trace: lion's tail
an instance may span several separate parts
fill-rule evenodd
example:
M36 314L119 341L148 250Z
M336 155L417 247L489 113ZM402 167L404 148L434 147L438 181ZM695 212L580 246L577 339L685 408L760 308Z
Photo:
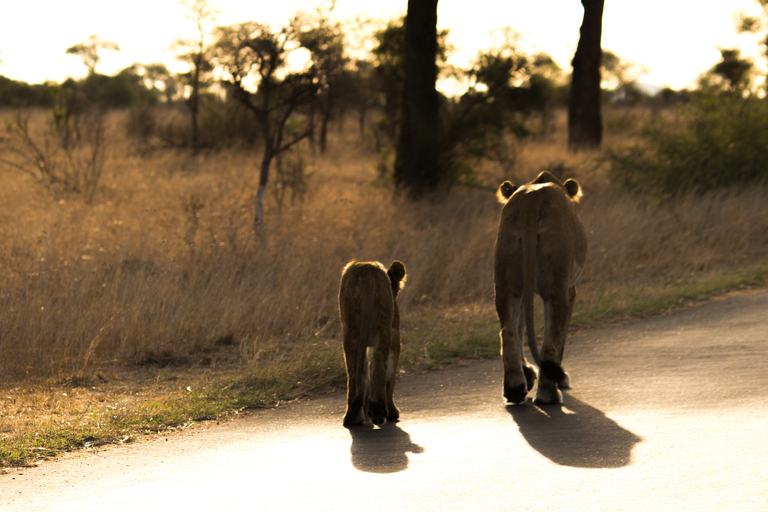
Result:
M566 375L560 364L552 360L542 361L538 349L535 337L534 316L534 282L536 259L538 231L541 201L531 201L532 208L524 208L521 213L522 232L523 288L523 303L526 337L531 354L534 361L544 375L549 379L559 383ZM542 353L553 353L553 347L547 347L551 350L546 350L542 347ZM544 343L548 343L545 337Z

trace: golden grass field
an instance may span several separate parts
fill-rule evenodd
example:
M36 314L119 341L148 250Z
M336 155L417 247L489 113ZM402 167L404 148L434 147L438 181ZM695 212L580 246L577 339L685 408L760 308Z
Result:
M129 441L139 433L187 425L196 420L218 418L243 409L344 387L337 295L341 268L351 259L405 262L409 280L399 299L403 329L403 366L406 372L435 367L465 358L493 356L499 349L492 288L492 252L500 208L492 189L504 179L527 181L548 167L581 181L585 193L579 211L588 233L589 251L574 314L574 328L662 313L687 301L746 286L765 286L768 267L768 188L716 193L665 203L621 194L608 185L600 153L567 153L562 116L556 133L521 145L514 170L484 165L481 178L488 188L462 188L415 204L397 197L376 170L378 156L351 126L331 137L329 153L317 156L307 149L307 191L302 201L267 194L265 231L256 236L251 227L260 153L241 149L193 155L168 149L140 150L124 135L117 120L111 125L105 172L91 204L34 182L28 175L0 165L0 467L28 464L72 447ZM607 136L606 145L626 143L627 134Z

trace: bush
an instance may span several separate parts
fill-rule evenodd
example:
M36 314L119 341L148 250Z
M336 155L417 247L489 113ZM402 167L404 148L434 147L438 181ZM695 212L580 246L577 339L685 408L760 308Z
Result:
M661 117L651 123L646 131L647 141L643 144L607 152L611 164L610 177L613 183L629 190L671 196L690 191L700 193L720 188L743 187L768 181L768 104L766 100L752 97L744 98L731 94L698 92L689 104L680 107L678 122L671 123Z
M239 104L231 101L225 101L215 98L206 98L201 102L198 120L198 127L199 145L203 148L212 148L251 147L260 140L260 129L252 114ZM154 125L151 129L164 144L170 147L190 147L192 138L189 111L185 106L180 104L173 108L165 108L161 111L158 106L154 108ZM140 133L130 132L134 136L140 139ZM158 111L163 113L158 117Z
M106 149L108 141L104 112L93 109L70 118L65 123L57 124L55 118L53 123L46 123L37 127L30 127L28 118L19 113L15 121L6 121L6 129L10 136L10 143L7 148L7 158L0 154L0 163L28 174L37 182L74 194L80 195L87 204L92 201L102 175L106 158Z

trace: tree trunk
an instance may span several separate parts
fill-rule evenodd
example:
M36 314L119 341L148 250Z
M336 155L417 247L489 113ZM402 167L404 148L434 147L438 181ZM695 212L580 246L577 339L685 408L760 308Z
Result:
M322 116L320 129L319 144L319 149L321 154L325 154L327 149L327 143L328 127L330 120L330 114L326 111Z
M264 208L263 204L269 177L269 170L273 156L273 152L269 147L265 147L264 153L262 159L260 173L259 186L254 201L255 206L254 227L254 231L258 233L264 230Z
M314 101L310 103L309 108L308 114L310 130L309 137L309 142L311 147L314 148L315 144L315 132L316 106Z
M361 103L358 108L358 120L359 132L361 139L364 136L366 127L367 107L367 103Z
M193 76L192 89L190 100L190 105L192 129L192 144L193 154L197 154L199 147L198 123L199 101L200 77L202 62L202 53L198 53L195 57L195 68Z
M409 0L406 21L406 44L404 93L395 167L395 181L397 185L406 188L412 198L417 199L426 193L437 189L440 180L439 157L440 128L439 117L439 98L435 86L437 75L437 8L438 0Z
M602 20L604 0L582 0L584 15L578 45L572 63L573 67L568 119L569 137L568 144L570 150L576 151L581 149L599 147L602 141L601 93L601 59L602 55L601 42Z

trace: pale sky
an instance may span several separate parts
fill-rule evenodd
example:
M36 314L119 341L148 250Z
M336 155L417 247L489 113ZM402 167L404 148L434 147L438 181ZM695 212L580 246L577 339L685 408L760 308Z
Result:
M111 75L135 62L144 63L163 62L176 71L182 70L169 48L177 36L194 37L194 24L185 17L186 10L178 0L133 0L119 3L105 0L0 0L0 75L33 83L49 80L60 82L69 77L82 78L87 72L80 59L65 54L65 50L92 34L118 43L121 52L105 52L96 71ZM754 36L736 34L734 12L739 11L761 14L755 0L606 0L603 22L602 47L616 54L624 61L636 63L649 71L639 78L642 83L675 88L694 86L698 76L720 60L719 48L741 47L743 56L759 56L757 40ZM577 44L583 9L579 0L440 0L438 4L438 26L450 30L449 41L457 50L451 63L464 66L481 50L492 46L491 32L508 25L521 34L520 47L529 52L547 52L567 73ZM217 19L219 26L249 20L281 24L297 9L310 10L319 0L211 0L222 12ZM357 13L370 17L388 19L405 12L408 0L336 0L335 18L352 20Z

